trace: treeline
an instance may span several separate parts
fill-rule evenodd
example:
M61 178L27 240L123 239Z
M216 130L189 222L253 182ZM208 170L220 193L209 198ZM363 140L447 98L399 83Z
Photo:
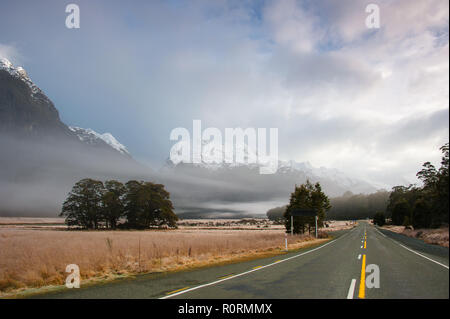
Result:
M385 212L388 204L390 192L384 190L380 190L371 194L354 194L350 192L346 192L343 196L333 198L330 200L332 208L330 210L327 217L333 220L355 220L369 218L373 218L377 212Z
M441 166L438 170L429 162L424 163L422 169L416 175L422 182L423 186L419 187L415 185L403 186L398 186L394 187L390 195L387 210L387 217L391 219L393 225L411 225L415 228L435 228L448 223L449 217L449 145L448 143L440 148L443 154L441 162Z
M287 208L287 205L279 207L277 207L273 208L268 210L266 214L268 219L274 221L278 223L284 223L284 214Z
M348 191L343 196L332 198L330 200L331 208L327 213L326 220L353 220L369 218L373 218L377 212L385 212L388 204L389 196L390 192L386 191L381 191L371 194L354 194ZM284 213L286 210L287 206L282 206L280 207L273 208L267 211L267 217L271 220L278 222L284 221Z
M114 229L118 228L133 229L141 229L164 226L175 227L178 218L174 212L169 192L164 189L164 185L141 181L131 180L124 184L115 180L109 180L104 182L88 178L81 180L74 185L66 200L63 205L60 216L66 217L65 221L68 226L76 226L85 229L96 229L103 228Z

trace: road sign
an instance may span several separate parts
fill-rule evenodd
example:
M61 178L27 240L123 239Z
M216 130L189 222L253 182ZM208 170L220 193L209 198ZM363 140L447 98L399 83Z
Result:
M315 233L316 239L318 236L318 227L317 222L318 220L317 211L312 209L295 209L291 211L290 210L291 220L291 235L293 235L293 217L295 216L314 217L315 217Z
M313 217L317 215L317 214L316 210L310 209L295 209L291 211L290 210L290 215L295 216L306 216Z

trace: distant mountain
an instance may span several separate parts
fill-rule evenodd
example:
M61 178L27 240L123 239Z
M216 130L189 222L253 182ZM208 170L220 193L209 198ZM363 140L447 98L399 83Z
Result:
M136 162L131 156L127 148L109 133L100 134L91 129L68 126L60 120L59 114L53 103L31 79L22 67L15 67L8 59L1 58L0 64L0 215L53 215L60 210L61 204L67 193L77 180L88 177L103 179L119 178L128 179L145 177L149 169Z
M30 78L25 70L21 67L15 67L11 62L4 58L0 58L0 131L5 134L24 137L51 136L54 138L58 137L72 141L76 139L87 145L99 148L113 150L128 157L131 157L125 146L120 143L109 133L100 134L90 129L85 129L77 127L70 127L66 125L60 120L58 111L52 102Z
M0 131L3 134L12 134L18 136L32 136L48 134L59 134L67 136L71 135L69 129L60 121L58 112L51 101L47 97L31 80L24 69L20 67L15 67L6 59L2 58L0 61Z
M368 193L377 190L373 186L360 180L349 177L337 170L325 168L315 168L307 162L278 161L278 171L274 174L260 175L259 164L209 164L204 162L199 164L182 163L175 165L168 160L161 172L152 172L132 158L127 148L109 133L99 133L93 130L67 125L61 121L57 110L53 103L31 79L23 68L13 66L7 59L0 59L0 215L25 215L55 216L74 183L82 178L115 179L127 180L134 179L146 179L165 184L170 193L177 213L195 216L245 216L265 214L266 209L255 203L273 201L286 203L296 184L304 183L308 179L312 182L320 182L326 193L331 197L338 196L348 191L355 193ZM257 155L244 146L245 158Z
M124 155L131 156L129 152L125 146L116 140L114 136L109 133L100 134L91 129L87 129L76 127L69 126L69 129L74 133L75 133L79 140L89 145L96 146L102 145L105 143L111 147L115 150Z
M296 184L301 184L308 179L312 182L320 182L324 189L328 192L330 196L339 196L348 191L355 193L370 193L376 191L376 187L364 181L350 177L337 169L321 167L314 167L308 162L285 161L279 160L277 173L265 175L259 174L260 163L225 163L220 161L224 158L224 145L221 153L216 153L212 151L208 158L202 157L202 162L193 164L180 162L176 166L169 158L166 163L162 171L173 171L180 175L189 175L206 178L212 178L216 181L229 181L229 176L233 176L237 173L233 180L237 183L242 182L245 186L247 181L252 181L253 185L247 187L261 187L263 181L270 184L264 186L276 185L284 191L286 186L290 187L290 191ZM257 152L251 150L244 144L241 151L245 159L252 158L257 159ZM208 146L208 142L203 142L202 147ZM172 152L179 152L176 148ZM212 145L209 149L215 149ZM215 158L215 162L211 163Z

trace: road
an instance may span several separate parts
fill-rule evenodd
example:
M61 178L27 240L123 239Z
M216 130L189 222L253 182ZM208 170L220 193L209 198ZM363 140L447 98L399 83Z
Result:
M306 298L332 299L383 298L449 298L449 249L427 244L419 240L379 229L365 222L361 222L351 230L338 232L333 240L319 246L301 250L274 257L227 265L169 274L143 275L136 278L76 289L67 289L57 292L33 296L33 298L178 298L184 299L197 298L246 299L283 298L289 299ZM376 287L376 268L379 269L379 288Z

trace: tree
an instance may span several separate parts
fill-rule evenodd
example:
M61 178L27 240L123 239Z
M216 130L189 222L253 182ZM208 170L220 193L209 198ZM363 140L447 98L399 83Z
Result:
M308 179L307 182L298 187L296 186L294 191L291 195L290 200L290 204L288 205L284 214L286 230L289 232L291 229L291 214L294 210L301 209L316 210L318 217L318 226L322 228L324 219L326 213L331 207L328 197L323 192L319 183L313 185ZM300 233L304 233L306 225L310 228L314 223L314 217L304 216L294 217L294 227L293 232L297 234Z
M87 229L98 229L100 225L104 225L113 229L117 227L120 218L126 217L126 222L119 225L122 228L129 228L142 229L154 226L159 227L165 225L172 227L176 227L176 222L178 218L173 210L173 205L170 199L170 193L164 189L164 185L147 182L131 180L124 185L117 181L111 180L104 183L91 179L84 179L76 183L63 205L62 211L60 216L66 216L66 223L70 226L78 226Z
M425 199L421 198L416 201L413 208L412 213L412 224L414 228L426 228L431 226L431 217L429 205Z
M383 212L377 212L374 216L374 217L373 221L375 225L382 226L385 224L385 216Z
M423 198L426 198L428 205L429 223L429 227L438 227L444 223L448 224L449 210L449 144L447 143L440 148L440 149L443 154L441 161L441 166L438 170L429 162L424 163L422 170L417 173L417 177L422 181L423 185L421 192Z
M125 214L127 218L127 226L134 228L147 228L151 226L160 226L167 225L170 227L175 227L178 218L173 211L173 205L170 199L170 193L164 189L164 185L147 182L130 181L126 184L127 192L125 198Z
M121 183L115 180L105 181L105 192L102 197L103 207L103 217L106 222L107 226L113 229L116 229L118 221L124 214L124 206L123 199L126 192L125 186Z
M139 212L138 201L139 191L142 183L135 180L131 180L125 184L126 190L126 194L124 200L125 209L124 214L127 220L126 225L132 228L138 227L138 218Z
M392 223L395 225L401 225L405 222L405 217L409 218L410 214L410 209L409 202L404 199L400 199L402 200L397 201L394 206L392 212Z
M99 223L102 217L102 199L104 192L104 186L102 182L88 178L81 180L75 184L63 205L60 216L66 216L66 223L70 226L79 226L86 229L98 229Z

